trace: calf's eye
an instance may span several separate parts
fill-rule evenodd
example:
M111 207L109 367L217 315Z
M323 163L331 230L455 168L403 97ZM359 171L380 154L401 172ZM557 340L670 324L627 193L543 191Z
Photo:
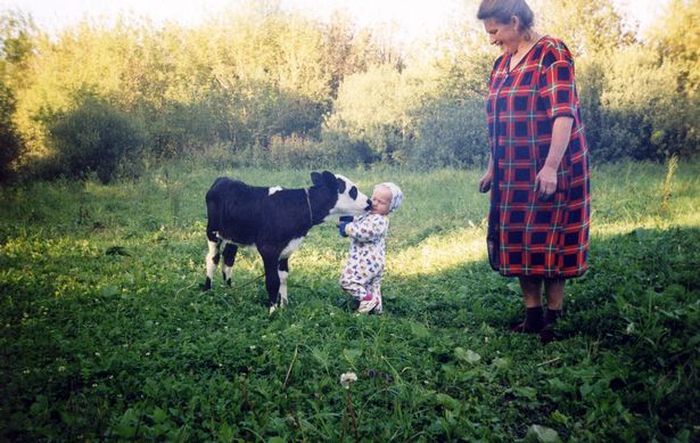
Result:
M356 199L358 195L358 191L356 187L354 186L350 189L349 194L349 196L354 200Z

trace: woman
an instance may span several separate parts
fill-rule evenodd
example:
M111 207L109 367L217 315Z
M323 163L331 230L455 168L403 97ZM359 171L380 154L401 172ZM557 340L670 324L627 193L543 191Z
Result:
M492 191L487 240L489 260L492 268L505 276L518 276L526 310L525 320L512 329L517 332L538 333L543 344L553 339L552 327L561 314L566 279L582 276L586 271L589 237L590 198L588 151L580 112L571 53L560 40L538 34L533 28L534 15L525 0L482 0L476 17L482 21L491 43L500 47L504 53L496 60L490 76L487 102L490 154L487 170L478 185L482 192ZM544 313L541 301L543 286L548 308Z

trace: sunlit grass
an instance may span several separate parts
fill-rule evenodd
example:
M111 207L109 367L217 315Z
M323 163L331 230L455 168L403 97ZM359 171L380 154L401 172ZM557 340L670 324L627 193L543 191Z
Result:
M698 327L697 243L700 239L700 162L681 163L668 186L668 209L662 209L665 166L645 163L603 166L594 170L590 273L567 286L567 315L560 324L561 341L542 348L536 338L510 334L506 325L521 318L522 306L516 283L489 270L485 253L485 218L489 199L475 190L480 171L444 170L420 173L396 169L336 171L354 179L368 193L375 182L397 181L407 196L403 207L391 216L384 291L386 313L382 316L356 317L337 280L347 256L348 240L339 237L333 222L314 228L290 261L290 308L268 317L262 263L255 249L242 249L236 261L232 289L224 286L218 274L212 291L201 293L206 252L204 194L216 176L229 175L260 185L309 186L309 171L211 170L184 165L171 166L166 185L159 170L139 180L106 186L95 183L56 182L0 189L0 362L0 385L9 393L0 400L0 440L86 439L217 440L347 440L351 434L340 374L352 370L359 375L352 392L361 440L521 440L533 423L555 429L564 441L663 440L672 435L693 435L692 392L698 390L696 338Z

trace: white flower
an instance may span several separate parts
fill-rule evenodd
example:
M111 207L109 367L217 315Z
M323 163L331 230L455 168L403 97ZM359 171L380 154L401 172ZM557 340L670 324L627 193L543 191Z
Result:
M343 387L347 389L349 389L351 384L357 381L357 375L353 372L347 372L349 373L345 373L341 374L340 378L340 382Z

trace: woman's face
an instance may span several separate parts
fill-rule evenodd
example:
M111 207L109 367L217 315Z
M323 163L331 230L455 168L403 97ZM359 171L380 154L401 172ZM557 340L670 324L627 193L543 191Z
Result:
M504 24L494 19L487 19L483 21L485 31L486 31L489 36L490 43L500 47L503 52L511 54L515 53L521 40L521 35L518 31L518 20L514 17L510 23Z

